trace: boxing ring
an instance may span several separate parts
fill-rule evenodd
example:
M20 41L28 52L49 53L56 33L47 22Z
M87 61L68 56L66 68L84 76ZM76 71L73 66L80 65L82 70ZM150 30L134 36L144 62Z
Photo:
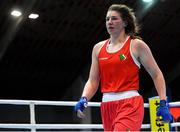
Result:
M30 118L29 124L14 123L10 123L4 124L6 123L0 123L0 128L17 129L25 129L33 131L39 130L45 130L49 129L58 130L66 130L80 129L78 130L85 129L94 129L103 130L103 128L102 124L36 124L35 106L41 105L54 106L69 106L74 107L77 102L75 101L45 101L27 100L2 100L1 98L0 102L0 106L1 104L16 105L25 105L29 106L29 110L30 110L29 114ZM100 107L100 102L89 102L88 105L90 107ZM180 107L180 101L176 102L171 102L169 103L169 107ZM151 125L149 124L142 124L142 129L147 129L151 128ZM180 126L180 122L175 122L170 124L171 127L175 127ZM144 107L147 108L149 108L149 104L148 103L144 103Z

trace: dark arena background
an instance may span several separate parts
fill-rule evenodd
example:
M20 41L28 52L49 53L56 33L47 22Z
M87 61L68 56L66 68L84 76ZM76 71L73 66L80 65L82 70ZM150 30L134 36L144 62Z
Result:
M139 0L0 0L0 85L0 99L5 100L28 100L51 101L78 101L81 95L84 86L88 78L91 61L91 54L93 46L100 41L109 38L105 25L105 19L107 10L110 5L116 3L126 4L135 10L136 16L141 26L141 30L140 35L150 48L165 78L167 87L167 94L170 102L175 102L180 100L179 90L180 88L180 6L180 0L155 0L149 3ZM88 116L85 119L81 120L76 117L72 107L62 107L42 105L43 106L36 106L36 123L45 124L71 124L82 123L101 124L100 112L98 107L87 109ZM0 104L0 123L29 123L29 107L16 105ZM144 102L148 104L148 98L152 97L157 95L152 79L142 66L140 72L140 88L139 92L144 98ZM99 89L92 99L91 102L100 102L102 96ZM16 9L22 12L21 16L15 17L11 15L11 11ZM145 111L144 124L149 123L149 110ZM30 13L35 13L40 16L36 19L28 18ZM2 128L2 130L7 130Z

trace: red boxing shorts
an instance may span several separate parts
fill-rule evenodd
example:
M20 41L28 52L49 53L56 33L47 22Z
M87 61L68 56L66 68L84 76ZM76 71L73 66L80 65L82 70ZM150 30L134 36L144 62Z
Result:
M144 102L142 96L134 96L134 97L123 99L115 101L103 102L101 104L101 116L103 124L104 131L140 131L144 116Z

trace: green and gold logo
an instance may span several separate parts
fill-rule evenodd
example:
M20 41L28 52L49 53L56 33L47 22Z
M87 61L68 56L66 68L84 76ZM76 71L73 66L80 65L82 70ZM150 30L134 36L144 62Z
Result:
M119 56L120 60L125 60L126 58L127 57L123 54L120 54Z

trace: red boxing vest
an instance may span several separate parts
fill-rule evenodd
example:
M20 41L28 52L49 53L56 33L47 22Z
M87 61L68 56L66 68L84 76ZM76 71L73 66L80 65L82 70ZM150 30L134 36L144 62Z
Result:
M101 89L101 91L102 93L107 92L121 92L131 90L138 90L139 88L139 67L135 63L132 57L130 51L130 46L131 40L130 36L121 49L114 53L108 53L106 49L107 45L109 44L109 40L107 40L101 49L98 57L100 73Z

